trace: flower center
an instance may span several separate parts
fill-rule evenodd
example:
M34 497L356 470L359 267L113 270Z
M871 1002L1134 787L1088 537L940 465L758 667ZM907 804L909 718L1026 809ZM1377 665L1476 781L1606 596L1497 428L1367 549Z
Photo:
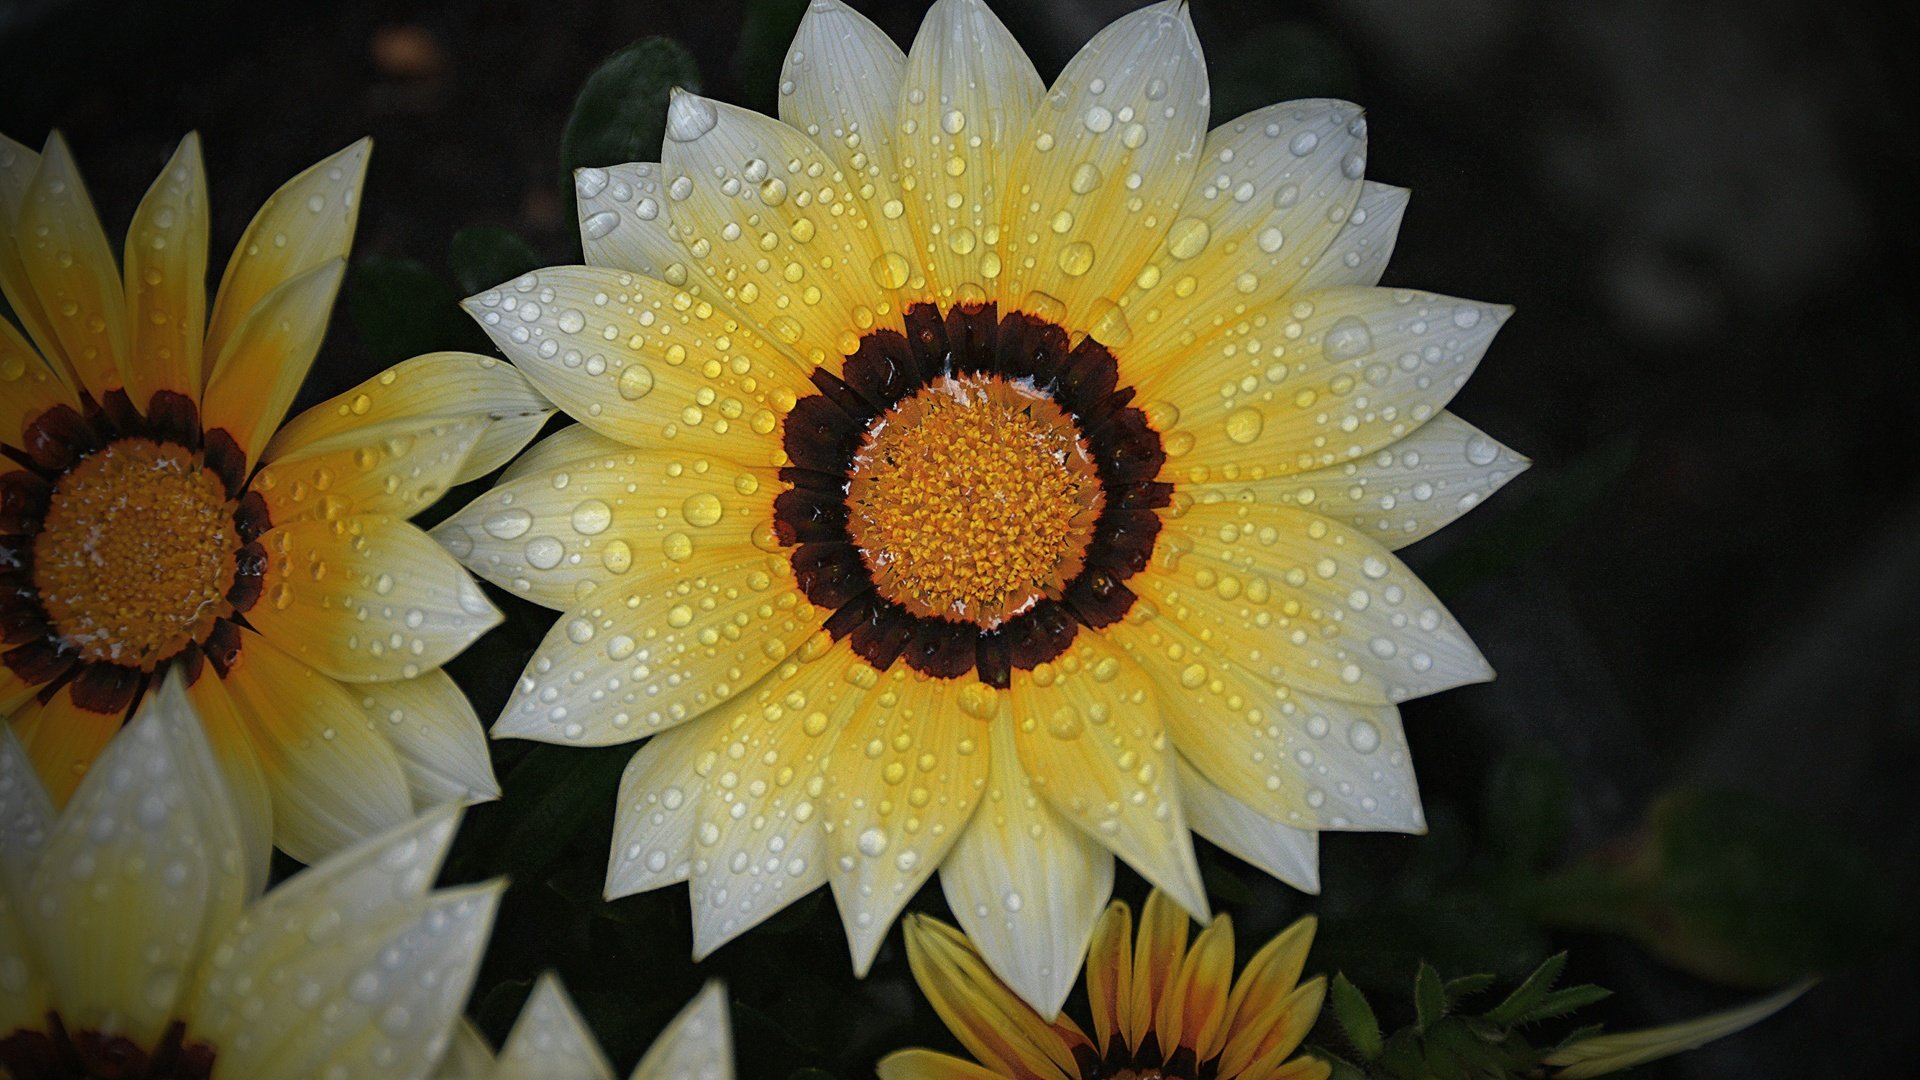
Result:
M187 1040L183 1023L171 1023L157 1044L148 1049L124 1037L86 1030L68 1031L57 1013L48 1013L46 1031L21 1028L0 1035L0 1075L32 1080L204 1080L211 1076L216 1054L211 1046Z
M85 659L150 670L212 627L236 578L235 555L241 546L232 506L221 480L184 446L129 437L112 443L78 463L57 482L33 550L33 575L41 603L59 637Z
M984 375L940 376L872 421L854 458L848 486L849 530L881 594L919 615L969 621L989 629L1029 609L1043 597L1058 599L1081 567L1105 498L1095 466L1072 418L1031 383Z

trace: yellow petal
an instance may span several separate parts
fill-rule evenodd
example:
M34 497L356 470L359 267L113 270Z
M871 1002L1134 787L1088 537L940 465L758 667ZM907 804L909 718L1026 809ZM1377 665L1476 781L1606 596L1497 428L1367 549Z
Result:
M1300 1044L1317 1020L1325 995L1326 979L1317 976L1248 1017L1237 1016L1221 1058L1222 1075L1266 1075L1278 1067ZM1312 1066L1303 1066L1305 1075L1313 1075Z
M705 274L710 291L793 355L814 366L853 352L859 340L854 332L888 316L874 304L895 281L875 237L867 201L858 194L858 183L839 169L811 139L766 116L679 91L669 106L662 166L668 185L674 236L692 255L696 274Z
M9 827L0 831L0 968L15 974L0 983L0 1026L9 1032L42 1024L50 1005L45 977L36 972L31 943L23 926L24 914L14 897L25 898L35 862L53 831L55 813L10 725L0 722L0 817Z
M1298 1023L1294 1012L1311 1000L1314 1014L1304 1017L1309 1027L1317 1014L1318 1000L1312 993L1300 998L1294 994L1317 928L1317 920L1310 915L1295 922L1261 948L1245 966L1233 987L1226 1010L1227 1022L1224 1033L1223 1073L1228 1064L1242 1071L1265 1043L1272 1029Z
M350 691L252 632L243 630L241 652L224 679L237 715L247 724L272 796L275 845L302 862L312 863L334 850L409 820L413 812L406 782L391 743L371 729Z
M682 1080L696 1077L700 1080L733 1080L732 1046L728 1002L724 988L719 982L710 982L695 999L672 1020L638 1064L631 1080Z
M250 898L264 893L270 876L273 841L273 820L271 796L259 754L254 748L250 722L237 712L223 680L206 667L186 690L202 723L229 795L234 804Z
M470 1021L462 1017L456 1021L446 1053L432 1075L434 1080L494 1080L495 1061L491 1048Z
M1004 1074L961 1059L923 1049L909 1049L890 1053L876 1064L879 1080L1004 1080Z
M999 736L986 738L991 765L980 808L940 867L944 894L959 923L995 973L1043 1017L1056 1016L1075 982L1077 970L1113 885L1113 856L1051 807L1034 789L1022 769L1014 743L1001 720L994 722Z
M899 911L942 862L977 808L989 767L981 722L958 707L956 695L966 693L965 686L911 672L905 665L896 665L862 698L860 710L840 732L822 772L826 782L826 812L833 854L832 887L851 946L856 974L864 976Z
M1117 1036L1130 1050L1136 1046L1142 1025L1136 1022L1133 1010L1133 924L1131 910L1124 901L1113 900L1097 923L1089 946L1085 968L1087 989L1098 1048L1104 1052Z
M1181 754L1179 772L1181 794L1189 823L1194 832L1231 854L1303 892L1316 895L1320 890L1317 831L1281 824L1235 798L1201 774Z
M503 618L463 568L426 534L403 521L378 515L361 515L333 521L309 520L273 528L259 539L268 557L260 600L246 613L250 623L275 644L333 678L353 682L410 679L451 659Z
M436 669L411 679L366 683L350 688L371 726L385 736L393 746L408 784L416 810L449 802L461 805L498 799L500 791L491 763L482 726L467 696L444 671Z
M137 1045L152 1046L175 1015L205 948L240 913L246 890L234 813L198 720L176 677L152 693L126 732L101 754L99 767L82 783L53 829L27 893L37 901L23 913L23 929L33 942L66 1025L124 1036Z
M124 287L130 322L130 361L125 374L134 405L146 411L153 393L163 390L179 393L198 403L203 385L202 348L206 328L209 212L206 180L197 135L189 132L144 197L130 225L125 246Z
M1134 948L1128 1034L1129 1046L1135 1049L1157 1025L1160 1003L1168 994L1185 958L1189 931L1188 915L1170 894L1156 888L1150 895L1143 909ZM1169 1053L1172 1046L1162 1041L1159 1049Z
M11 713L11 722L55 807L63 807L91 768L103 747L120 731L125 719L124 713L102 714L82 707L72 699L72 684L67 684L46 701L30 700Z
M56 132L50 136L37 170L21 198L15 236L19 257L50 337L39 342L43 352L61 357L96 401L124 383L128 354L127 311L117 264L77 168L63 138Z
M682 289L632 273L589 267L559 267L540 270L467 300L463 305L536 387L569 415L609 437L690 460L709 455L751 466L777 463L779 421L799 397L813 392L805 367L734 319Z
M673 238L667 208L668 199L658 162L641 162L576 169L574 176L581 240L585 261L590 266L621 270L666 280L674 279L680 287L688 286L688 252Z
M277 190L256 213L228 262L214 302L206 344L206 356L219 358L255 308L283 286L335 260L344 261L350 248L359 208L359 197L371 149L371 139L362 139L310 167Z
M265 296L226 338L210 373L202 410L203 427L210 433L223 429L239 447L249 468L257 461L303 383L321 342L345 268L344 259L335 259L306 272Z
M31 341L46 351L45 362L66 387L70 396L82 388L77 374L70 369L59 349L51 320L43 309L28 277L17 241L19 216L27 190L40 166L40 154L0 134L0 290Z
M57 405L65 405L78 411L78 400L59 375L19 333L8 320L0 319L0 444L21 448L28 425L44 411Z
M908 958L917 984L947 1027L975 1058L1004 1076L1027 1080L1067 1080L1081 1075L1072 1051L1078 1046L1088 1046L1084 1034L1064 1015L1056 1023L1047 1023L994 976L964 936L951 927L917 913L904 921Z
M320 448L353 443L366 428L402 421L410 423L478 420L484 425L478 440L449 482L466 483L503 465L536 435L555 408L515 368L494 358L461 352L440 352L411 358L292 418L274 436L262 458L269 462Z
M1364 181L1359 199L1339 231L1293 288L1302 292L1346 285L1372 286L1378 284L1390 259L1411 194L1408 189Z
M813 648L783 662L751 689L702 725L706 735L695 821L701 844L689 873L697 960L828 881L830 857L817 778L821 759L863 694L847 677L856 659L844 641L826 649Z
M1195 939L1166 995L1159 1001L1155 1026L1162 1049L1170 1054L1176 1046L1192 1048L1200 1061L1209 1061L1219 1053L1225 1037L1229 992L1233 980L1234 946L1231 918L1223 912Z
M1029 672L1016 672L1012 686L1013 728L1021 762L1033 785L1055 809L1162 889L1167 889L1200 918L1207 917L1207 905L1177 792L1172 759L1158 715L1149 705L1152 683L1134 660L1119 653L1098 634L1082 633L1064 655Z
M1071 331L1088 332L1107 345L1122 346L1128 337L1108 317L1114 303L1162 243L1181 246L1181 203L1192 183L1209 115L1207 72L1185 0L1166 0L1120 17L1085 45L1056 80L1019 145L1007 191L1005 240L1001 253L1008 275L1001 293L1006 304L1045 313L1050 301L1025 299L1035 292L1049 298Z
M1361 108L1344 101L1310 100L1277 104L1251 112L1209 133L1190 189L1164 244L1128 288L1122 302L1135 335L1128 354L1153 362L1211 334L1219 324L1273 308L1285 300L1350 218L1361 192L1366 142Z
M334 520L358 514L378 514L404 519L436 502L451 486L488 425L484 417L471 416L447 418L403 418L363 427L263 464L249 486L266 500L271 521L278 527L310 520Z
M942 304L1001 297L1005 262L1002 254L1012 190L1007 182L1016 147L1045 90L1030 60L1002 23L981 0L940 0L930 8L909 52L898 108L894 151L898 160L905 207L918 250L901 253L923 270L932 296ZM892 216L883 204L882 217Z
M512 461L500 474L495 482L496 486L507 484L526 476L538 474L551 475L572 461L632 453L633 448L616 440L611 439L582 424L569 424L534 444Z

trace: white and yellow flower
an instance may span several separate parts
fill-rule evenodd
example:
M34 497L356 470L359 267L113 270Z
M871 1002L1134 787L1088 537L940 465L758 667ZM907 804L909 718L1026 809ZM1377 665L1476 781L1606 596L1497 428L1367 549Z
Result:
M188 135L134 213L121 272L66 145L56 133L40 155L0 137L0 284L26 335L0 320L0 708L60 806L96 757L167 671L181 669L237 801L254 881L264 881L270 842L305 862L407 820L423 805L498 795L476 716L439 667L500 618L462 567L406 520L454 484L486 473L526 444L552 409L508 364L464 353L416 357L281 424L317 353L350 247L370 144L361 140L294 178L268 201L245 232L208 305L208 197L196 136Z
M177 672L151 694L121 736L108 744L59 813L12 731L0 730L0 1074L36 1080L101 1076L169 1077L177 1080L427 1076L445 1049L476 970L503 883L429 891L460 814L452 804L349 847L259 897L251 891L242 844L244 806L233 799Z
M496 1058L480 1033L463 1021L434 1080L614 1080L613 1070L555 975L549 973L541 977ZM733 1073L731 1039L724 988L716 982L707 986L662 1032L631 1074L630 1080L731 1080Z
M1391 550L1438 530L1518 474L1525 462L1445 409L1507 316L1507 308L1378 286L1408 193L1363 180L1367 130L1358 107L1334 100L1276 104L1208 132L1207 72L1184 2L1169 0L1122 17L1086 45L1050 88L981 0L939 0L907 53L843 3L815 0L783 70L779 121L682 92L671 100L661 160L578 173L585 266L543 269L470 299L468 308L535 385L581 423L539 444L435 535L479 575L563 613L492 731L497 735L593 746L652 736L625 774L606 888L611 897L688 880L700 956L821 884L830 883L862 972L905 902L937 870L956 916L999 976L1048 1016L1070 987L1121 857L1197 917L1207 915L1190 829L1301 888L1315 889L1318 830L1424 828L1397 702L1491 676L1467 635Z

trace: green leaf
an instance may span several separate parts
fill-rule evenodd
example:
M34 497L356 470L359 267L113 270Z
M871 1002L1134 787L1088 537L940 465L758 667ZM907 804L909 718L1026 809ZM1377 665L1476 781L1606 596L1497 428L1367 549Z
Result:
M576 168L660 160L668 101L675 86L696 93L702 85L696 61L684 46L668 37L645 37L611 55L589 75L576 98L560 142L564 189L571 207L572 190L571 175Z
M1564 970L1568 954L1561 952L1547 958L1503 1001L1483 1015L1484 1020L1503 1026L1512 1026L1545 999Z
M449 261L457 286L464 295L471 296L545 265L545 261L531 243L509 229L493 225L477 225L456 232L451 245Z
M1572 784L1564 763L1557 757L1517 754L1500 759L1489 777L1483 815L1489 841L1510 871L1518 872L1538 867L1556 854L1563 843L1570 820Z
M1448 1004L1444 988L1437 971L1424 961L1420 966L1416 977L1414 994L1417 1026L1424 1030L1439 1022L1447 1014Z
M451 286L415 260L370 254L354 263L347 286L349 311L366 349L379 366L385 367L420 354L458 346L466 336L468 321L458 307L459 298Z
M1611 990L1589 984L1570 987L1555 991L1547 995L1520 1017L1518 1023L1527 1024L1565 1016L1611 996Z
M1454 1007L1465 998L1483 991L1493 984L1496 977L1490 973L1482 973L1459 977L1445 982L1444 989L1449 1009Z
M1375 1013L1362 992L1342 973L1336 973L1329 990L1329 1001L1335 1018L1349 1042L1363 1062L1372 1062L1382 1054L1384 1044L1382 1032Z
M769 114L773 114L777 101L777 92L787 51L810 0L747 0L742 21L736 59L736 67L744 93L741 104Z
M487 865L515 879L535 877L566 850L560 839L572 836L595 815L612 815L619 778L634 751L630 745L589 749L543 745L531 752L503 780L502 816L512 822Z

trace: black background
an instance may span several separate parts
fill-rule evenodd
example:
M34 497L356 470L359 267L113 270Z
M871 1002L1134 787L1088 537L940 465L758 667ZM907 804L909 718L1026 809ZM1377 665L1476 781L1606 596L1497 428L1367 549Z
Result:
M1307 899L1209 851L1214 894L1243 927L1242 953L1304 910L1346 910L1346 944L1315 958L1365 966L1368 891L1438 860L1471 861L1490 764L1521 751L1558 757L1573 780L1571 854L1631 831L1653 794L1677 783L1732 787L1764 795L1868 851L1903 911L1914 893L1916 725L1920 723L1920 498L1916 498L1913 132L1895 77L1916 27L1857 17L1842 5L1760 0L1428 3L1196 0L1193 14L1213 67L1215 122L1276 99L1345 96L1369 108L1369 176L1416 192L1387 281L1519 307L1453 408L1537 463L1491 504L1407 554L1432 578L1501 677L1404 708L1436 834L1426 839L1338 836L1325 842L1326 895ZM212 186L216 267L260 202L287 177L364 133L377 139L355 254L411 257L447 279L449 238L469 224L503 224L531 240L547 263L576 260L558 144L576 90L607 54L644 34L674 35L696 55L707 94L770 110L773 79L736 0L673 2L154 4L19 0L0 4L0 130L34 147L56 126L71 140L116 247L139 197L185 130L201 131ZM474 1003L484 1027L498 1039L538 970L559 967L623 1072L704 977L725 975L736 997L743 1076L784 1076L803 1064L863 1077L878 1053L908 1043L950 1046L909 983L896 932L868 981L852 980L830 901L820 894L694 969L682 888L607 905L598 899L611 799L553 811L550 792L610 792L626 752L530 758L521 744L495 745L508 802L474 810L449 875L515 877ZM1901 934L1756 1032L1644 1074L1695 1078L1882 1074L1916 1050L1913 935ZM1744 998L1668 969L1611 936L1559 934L1578 975L1622 992L1595 1015L1620 1025L1674 1019ZM999 10L1047 77L1130 0L1052 0ZM489 722L551 614L503 598L510 622L451 667ZM1496 934L1464 916L1452 941L1413 942L1447 970L1523 970L1549 939ZM381 366L342 304L301 405L349 387ZM904 46L924 4L855 2ZM527 820L567 832L533 842ZM1139 899L1140 882L1123 871L1120 894ZM936 887L914 906L943 911Z

